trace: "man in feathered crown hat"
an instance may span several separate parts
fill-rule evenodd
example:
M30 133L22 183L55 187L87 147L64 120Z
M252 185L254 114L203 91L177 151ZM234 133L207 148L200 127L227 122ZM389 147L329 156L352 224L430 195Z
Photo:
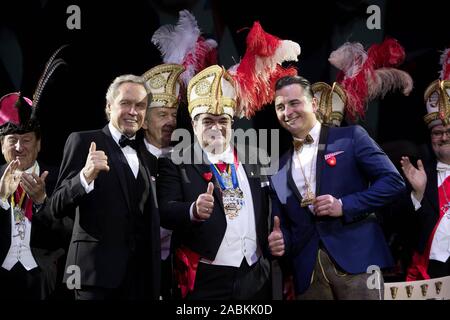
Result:
M177 276L183 297L190 299L263 299L270 298L269 275L269 265L262 255L267 242L267 197L262 189L258 165L244 163L244 157L231 144L232 126L236 103L236 94L234 80L225 69L216 64L203 70L193 77L189 83L187 93L192 124L197 141L182 153L191 154L190 163L184 163L178 166L168 160L159 162L158 194L163 225L167 224L177 235L176 264Z
M247 37L247 49L241 62L230 73L220 66L214 65L202 70L190 80L187 89L188 107L197 141L186 149L181 150L183 162L178 166L168 160L159 162L158 197L160 203L162 222L178 234L176 252L178 281L182 296L191 299L270 299L269 272L269 263L263 256L267 243L268 198L264 186L267 182L266 177L260 174L260 162L267 164L267 159L253 163L246 163L249 154L260 154L255 146L243 147L238 144L234 147L231 143L233 116L245 116L249 117L265 104L273 100L273 91L268 85L278 76L292 72L281 67L282 61L295 60L300 53L300 46L294 42L280 39L264 32L259 23L255 22Z
M176 123L177 111L179 103L179 97L181 89L179 78L184 69L183 65L173 64L163 64L155 67L146 72L143 77L147 83L152 94L152 98L143 125L145 132L145 140L147 148L151 154L158 158L164 153L166 153L170 144L172 132L176 127Z
M149 156L155 159L150 163L156 163L156 159L166 156L170 153L170 149L171 136L177 125L177 111L179 103L181 90L181 85L179 78L184 69L183 65L175 64L164 64L153 67L142 76L147 83L152 94L152 98L143 124L144 134L145 135L144 142ZM164 301L172 298L172 270L171 237L172 231L162 227L160 228L161 250L161 296ZM157 173L157 168L153 168L153 172Z
M181 10L179 14L179 19L177 25L163 25L152 35L152 41L161 52L164 64L153 67L143 75L152 93L152 99L143 126L145 133L145 144L151 156L158 158L168 155L171 151L170 145L172 133L175 129L177 124L177 112L180 100L185 99L188 82L197 72L210 65L216 63L216 50L217 44L214 40L203 38L195 18L188 10ZM161 246L162 272L161 295L164 300L172 298L172 268L171 263L172 259L171 250L171 231L161 227Z
M43 299L48 297L55 289L57 282L57 268L58 260L64 253L63 239L61 235L63 225L52 217L47 203L47 194L52 194L57 172L52 172L47 179L50 170L36 160L41 146L41 135L36 113L31 100L15 92L3 96L0 100L0 138L3 155L7 163L1 167L0 194L0 281L2 285L0 292L0 297L8 299Z
M416 211L419 218L420 231L417 249L413 256L412 262L407 272L407 280L420 280L446 276L450 275L450 251L449 247L450 231L450 219L444 219L449 216L448 209L450 205L449 197L450 193L450 98L450 49L446 49L441 56L442 71L439 78L431 83L425 91L424 98L427 111L424 120L430 130L431 144L435 157L429 163L423 164L421 160L417 160L417 168L412 165L408 157L402 157L401 163L403 171L412 188L408 205L411 211Z
M279 171L270 178L270 184L273 190L272 207L274 216L274 227L268 239L271 252L274 256L287 256L292 263L295 289L298 299L383 299L383 283L380 271L373 275L366 270L374 264L380 268L391 266L393 262L382 231L371 211L392 201L403 191L404 183L400 175L390 160L362 128L358 126L335 128L322 125L315 117L319 105L308 80L298 76L288 76L277 80L275 88L275 110L280 124L293 135L293 147L280 160ZM367 285L369 276L378 278L371 289ZM323 94L332 94L333 90L327 88ZM331 119L324 111L325 119Z

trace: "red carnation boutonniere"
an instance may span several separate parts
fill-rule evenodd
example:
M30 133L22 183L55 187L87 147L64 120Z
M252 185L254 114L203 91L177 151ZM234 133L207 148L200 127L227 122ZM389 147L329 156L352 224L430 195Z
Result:
M210 182L212 178L213 174L212 172L204 172L202 175L206 182Z

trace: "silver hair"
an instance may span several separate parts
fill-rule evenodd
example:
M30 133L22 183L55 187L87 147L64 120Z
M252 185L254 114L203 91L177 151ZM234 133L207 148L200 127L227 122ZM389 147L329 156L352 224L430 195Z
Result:
M109 87L106 94L106 98L107 104L112 104L114 100L118 93L118 88L124 83L133 83L141 85L145 88L148 98L147 107L149 107L152 100L152 94L149 87L144 78L135 75L129 74L121 75L115 78ZM109 121L109 115L106 107L105 111Z

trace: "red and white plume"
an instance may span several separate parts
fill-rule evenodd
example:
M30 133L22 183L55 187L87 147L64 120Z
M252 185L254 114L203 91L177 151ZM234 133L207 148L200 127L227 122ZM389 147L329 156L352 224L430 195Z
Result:
M246 44L247 48L245 53L239 64L232 67L228 70L235 81L235 87L238 100L235 115L242 118L245 115L248 119L252 116L265 105L271 103L274 97L274 91L275 82L280 78L284 76L297 74L297 70L293 67L289 68L283 68L281 64L286 61L298 61L297 56L300 55L301 49L298 43L288 40L282 40L277 37L267 33L263 30L259 22L254 22L253 26L247 35Z
M174 63L183 65L186 70L179 76L185 86L187 87L189 80L198 72L209 66L217 63L217 42L212 39L206 39L202 36L195 17L187 10L183 10L179 12L179 19L177 25L165 25L156 30L152 37L152 42L161 52L164 63Z
M358 117L364 117L367 103L372 100L378 97L383 97L389 91L400 89L404 95L408 95L411 91L413 86L413 81L409 74L396 68L394 68L404 61L405 53L403 48L395 39L389 38L379 44L375 44L371 46L367 53L360 43L346 43L330 54L329 62L341 71L338 75L337 81L341 84L346 92L348 100L347 107L347 112L351 120L355 120Z
M450 80L450 48L449 48L445 50L444 51L442 55L441 54L440 62L442 69L440 75L440 80Z

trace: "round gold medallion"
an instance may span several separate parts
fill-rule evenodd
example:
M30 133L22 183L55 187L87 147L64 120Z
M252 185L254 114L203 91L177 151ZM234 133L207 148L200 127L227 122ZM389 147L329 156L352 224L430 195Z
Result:
M211 84L209 80L204 79L200 81L199 81L196 86L195 89L195 93L199 96L205 96L209 94L211 88Z
M158 74L153 77L149 79L149 83L150 87L154 89L158 89L164 86L166 82L165 78L161 75Z

